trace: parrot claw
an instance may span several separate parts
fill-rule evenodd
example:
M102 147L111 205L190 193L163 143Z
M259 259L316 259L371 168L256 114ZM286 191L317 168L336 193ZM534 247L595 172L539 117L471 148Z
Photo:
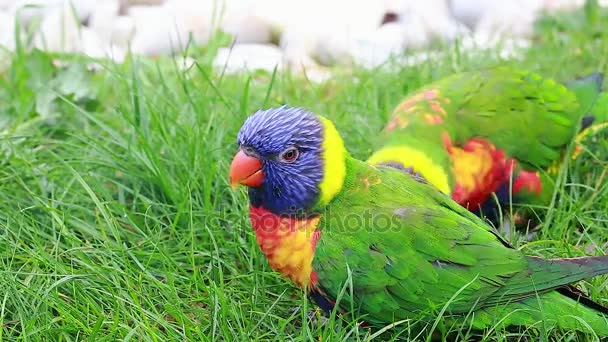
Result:
M503 221L498 230L503 236L507 241L512 241L516 240L523 241L527 242L532 241L536 238L538 234L538 230L532 230L528 229L524 230L519 228L517 223L522 221L518 221L522 217L517 213L514 218L504 217Z
M317 327L323 327L328 322L328 318L323 315L323 311L319 308L316 308L318 309L308 311L306 314L306 321ZM298 314L301 310L301 306L297 306L289 310L291 314Z

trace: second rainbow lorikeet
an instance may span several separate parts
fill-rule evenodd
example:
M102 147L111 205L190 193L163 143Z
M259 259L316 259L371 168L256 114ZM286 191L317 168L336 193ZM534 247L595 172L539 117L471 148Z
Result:
M491 218L497 218L495 202L504 205L519 203L547 205L553 193L556 174L568 146L575 138L580 127L584 130L593 125L608 121L608 95L601 92L602 76L599 72L564 85L530 72L504 67L459 73L429 84L411 94L396 107L379 140L378 147L367 160L372 164L393 166L420 175L463 206L478 214L482 213Z

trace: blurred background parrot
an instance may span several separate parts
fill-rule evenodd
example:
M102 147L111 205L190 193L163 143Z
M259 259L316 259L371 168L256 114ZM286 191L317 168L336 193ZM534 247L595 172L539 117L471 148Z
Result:
M570 143L580 134L575 152L583 149L582 144L586 138L608 128L604 123L608 120L608 95L601 92L603 77L599 72L563 85L530 72L504 67L489 69L455 74L432 83L411 94L396 107L377 144L377 148L368 159L369 163L393 166L421 176L464 207L497 223L500 210L510 212L508 205L519 203L546 206L553 195L555 180Z
M432 325L446 304L441 322L478 329L492 329L510 326L540 326L544 329L580 330L608 337L608 309L586 297L569 284L585 278L608 273L608 256L561 259L547 259L526 256L519 250L513 248L482 220L418 177L413 177L392 167L374 166L351 157L334 125L327 119L299 108L281 107L257 112L246 120L238 134L239 149L230 166L230 184L247 186L250 204L250 220L257 242L272 268L303 289L324 309L331 310L335 305L344 310L356 310L369 323L387 324L404 319L420 319L422 323ZM345 285L353 288L342 292Z

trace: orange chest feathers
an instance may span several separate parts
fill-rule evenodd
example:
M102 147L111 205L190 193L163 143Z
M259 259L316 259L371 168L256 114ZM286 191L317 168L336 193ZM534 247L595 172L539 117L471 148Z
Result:
M458 203L471 209L476 209L480 205L505 182L509 181L510 175L515 163L513 159L505 157L504 151L498 149L491 143L484 139L478 138L470 139L461 147L457 147L452 144L446 133L444 136L444 143L451 159L455 183L452 194L452 198Z
M542 192L542 183L538 172L520 170L515 159L506 157L504 152L485 139L479 138L470 139L461 147L453 146L448 135L444 134L443 138L446 149L450 155L455 182L452 194L452 199L471 210L475 210L487 200L491 194L495 192L503 185L511 181L513 176L512 192L514 196L523 190L538 195Z
M273 270L278 272L302 288L310 285L314 286L316 281L316 275L312 268L312 264L316 243L321 233L316 229L319 221L319 217L308 218L304 219L278 216L261 207L252 207L250 209L250 220L255 233L257 242Z

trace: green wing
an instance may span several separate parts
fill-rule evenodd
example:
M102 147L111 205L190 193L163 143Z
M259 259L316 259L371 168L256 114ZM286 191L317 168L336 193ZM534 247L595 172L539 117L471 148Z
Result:
M392 130L383 138L382 145L387 145L420 141L440 141L440 133L447 131L455 144L461 144L474 137L484 137L511 156L517 158L528 170L533 165L537 167L547 167L561 156L562 149L572 140L583 114L591 108L591 104L582 102L593 102L599 93L599 86L594 78L588 80L588 84L582 81L572 84L572 91L565 86L550 79L545 79L533 73L520 71L505 67L462 73L453 75L426 86L402 102L394 111L393 120L402 123L401 128ZM429 116L441 118L441 122L429 120Z
M348 268L352 274L353 298L347 295L345 299L357 304L362 311L370 315L369 320L384 322L411 317L417 314L439 309L461 290L455 301L449 306L452 313L466 313L475 308L482 308L515 301L519 301L595 274L597 265L583 266L573 262L530 258L511 248L478 218L430 186L416 181L400 171L388 168L377 169L357 161L349 161L349 177L340 196L334 200L320 222L321 237L317 245L313 266L318 275L319 284L330 297L336 298L348 278Z

